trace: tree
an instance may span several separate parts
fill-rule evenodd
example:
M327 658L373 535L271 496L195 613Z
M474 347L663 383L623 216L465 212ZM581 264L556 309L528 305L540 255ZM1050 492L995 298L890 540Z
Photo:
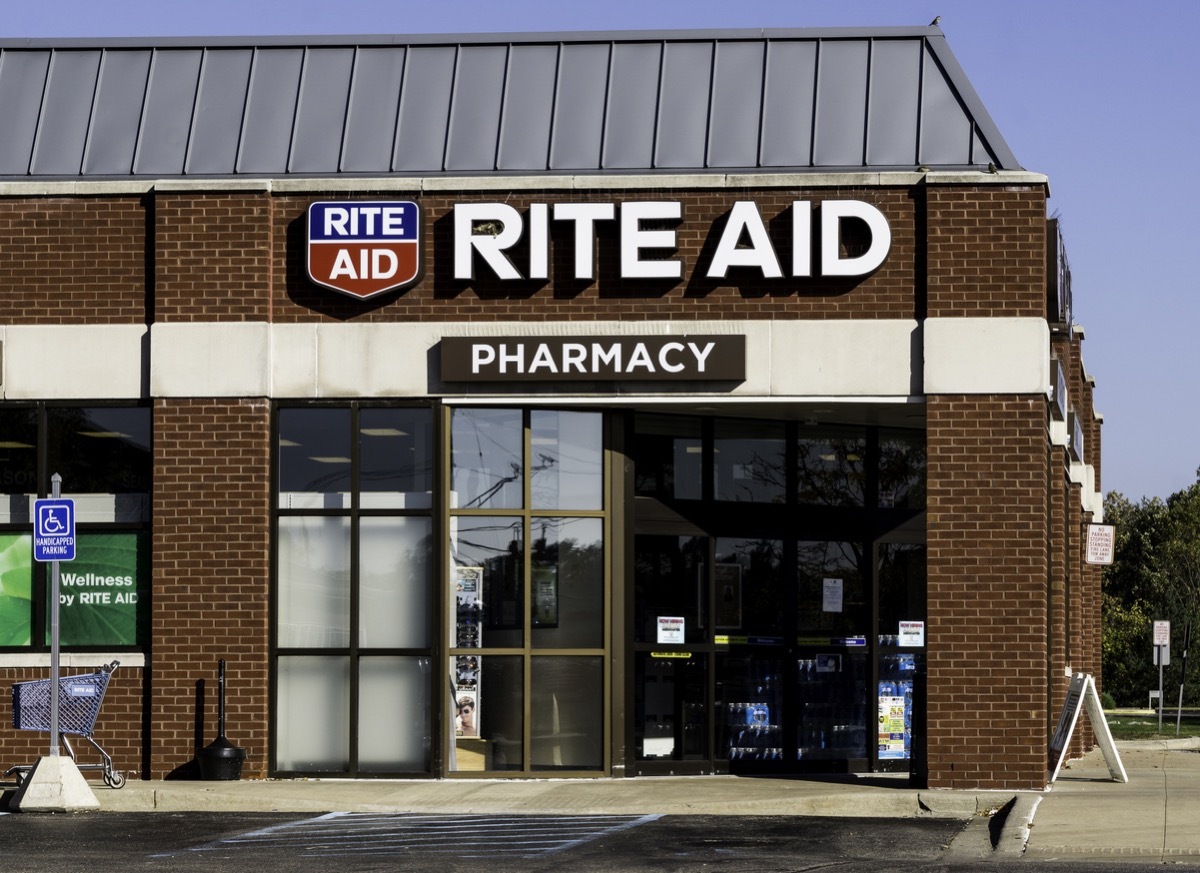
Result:
M1197 470L1197 482L1163 500L1146 497L1136 504L1115 491L1105 497L1105 521L1116 526L1114 561L1104 572L1102 612L1103 620L1102 656L1105 688L1120 705L1142 705L1148 690L1158 687L1157 669L1152 665L1152 622L1158 618L1172 621L1173 661L1166 674L1171 685L1179 682L1184 628L1188 622L1195 624L1200 614L1200 469ZM1188 701L1200 700L1200 689L1188 688Z

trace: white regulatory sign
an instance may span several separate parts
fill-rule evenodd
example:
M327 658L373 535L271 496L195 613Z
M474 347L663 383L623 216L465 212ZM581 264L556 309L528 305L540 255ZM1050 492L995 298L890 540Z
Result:
M1170 644L1170 621L1164 620L1156 620L1153 627L1154 637L1154 646L1166 646Z

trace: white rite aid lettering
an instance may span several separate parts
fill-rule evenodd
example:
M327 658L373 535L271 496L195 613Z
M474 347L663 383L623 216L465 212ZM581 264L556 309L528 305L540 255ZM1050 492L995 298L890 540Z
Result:
M831 200L820 204L821 254L821 274L825 276L845 276L866 275L882 264L890 249L890 228L885 217L875 206L861 201ZM726 278L730 267L757 268L764 278L780 278L783 274L778 258L756 203L752 201L740 201L734 204L707 272L708 278ZM793 253L791 277L812 276L811 253L811 226L812 204L807 201L794 201L792 208L793 227L792 231ZM841 223L846 217L863 220L870 230L871 242L867 251L859 257L840 258ZM749 247L738 248L744 237Z
M454 279L474 279L474 254L478 254L500 281L549 278L551 213L548 203L531 203L526 216L507 203L469 203L454 206ZM618 206L611 203L554 203L552 220L574 223L574 278L587 281L595 277L596 224L619 217L620 274L623 279L680 279L683 275L683 262L678 258L643 259L644 250L676 250L678 238L674 229L648 229L642 225L654 221L679 221L683 215L680 201L628 201ZM879 267L890 252L891 232L885 215L872 204L855 200L827 200L820 203L820 274L826 276L864 276ZM708 278L726 278L731 267L755 269L767 280L786 277L756 201L738 201L733 205L705 273ZM792 242L791 278L813 276L812 202L797 199L791 206ZM849 218L864 221L870 233L870 243L863 255L840 257L842 223ZM331 210L326 225L340 227L374 219L372 214L346 209L346 216ZM525 234L528 220L529 263L524 274L507 254ZM365 269L365 265L338 262L338 270ZM370 264L371 268L387 269L389 265Z

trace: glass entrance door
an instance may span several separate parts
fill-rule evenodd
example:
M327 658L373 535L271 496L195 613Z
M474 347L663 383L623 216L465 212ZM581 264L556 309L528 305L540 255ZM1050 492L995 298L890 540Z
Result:
M638 775L656 773L713 773L712 724L713 698L712 665L713 654L710 597L711 540L706 536L687 534L643 534L635 537L634 562L635 593L633 742L635 771Z

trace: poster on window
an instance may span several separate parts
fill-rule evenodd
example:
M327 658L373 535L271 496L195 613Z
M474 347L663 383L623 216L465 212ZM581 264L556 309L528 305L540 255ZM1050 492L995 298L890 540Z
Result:
M483 568L476 566L459 566L454 568L452 581L456 606L456 646L462 648L477 648L481 646L481 627L483 606L482 587Z
M142 533L98 533L79 536L76 561L60 565L60 643L64 645L105 645L136 646L139 606L139 590L148 573L144 558L149 553L143 542L148 535ZM46 634L50 633L48 616Z
M32 534L1 534L0 539L0 645L7 646L29 645L31 641L33 564L32 557Z
M740 629L742 625L742 566L734 563L719 563L714 565L716 595L715 624L718 629Z

